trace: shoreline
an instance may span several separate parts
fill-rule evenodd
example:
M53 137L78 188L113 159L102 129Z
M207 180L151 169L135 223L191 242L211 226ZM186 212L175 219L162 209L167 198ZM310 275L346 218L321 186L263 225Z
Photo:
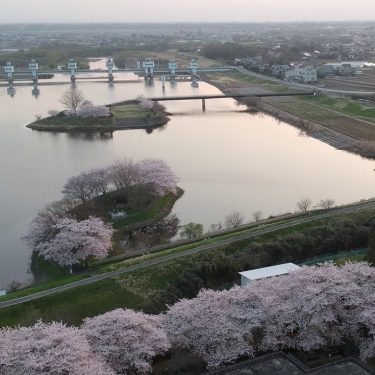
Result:
M126 112L120 115L113 114L113 109L120 106L114 106L115 103L107 106L111 111L111 115L107 117L93 118L67 117L61 112L55 116L50 116L27 124L26 127L32 130L41 131L63 133L97 133L101 134L112 133L119 130L142 130L151 131L165 125L170 121L169 114L163 106L157 105L150 110L143 109L139 110L139 114L135 115L133 113L127 114ZM126 106L133 106L138 104L133 101L129 101L124 103L122 107L126 109ZM82 123L86 123L84 126Z
M247 106L249 110L252 108L258 111L273 117L279 121L285 122L290 125L299 129L307 135L331 146L338 150L342 150L370 159L375 159L375 151L371 150L366 151L362 140L333 129L314 121L308 120L298 115L275 106L261 98L248 97L250 98L243 98L235 99L240 103ZM232 95L236 94L236 88L228 88L225 84L217 82L205 76L202 79L202 80L218 89L226 95Z

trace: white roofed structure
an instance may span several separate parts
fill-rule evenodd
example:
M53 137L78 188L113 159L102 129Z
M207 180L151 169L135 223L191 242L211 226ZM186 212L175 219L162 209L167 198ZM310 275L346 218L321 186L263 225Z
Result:
M256 269L248 271L240 272L241 278L241 286L245 286L252 281L267 278L288 274L289 273L300 268L301 267L297 265L292 263L288 263L279 265Z

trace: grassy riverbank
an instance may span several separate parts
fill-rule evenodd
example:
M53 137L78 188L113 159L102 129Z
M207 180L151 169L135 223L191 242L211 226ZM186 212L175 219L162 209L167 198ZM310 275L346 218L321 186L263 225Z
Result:
M364 233L368 220L374 216L374 209L342 215L337 219L329 218L319 219L285 228L272 230L275 223L260 223L238 229L240 233L268 228L272 231L251 238L240 239L226 246L215 245L215 241L232 236L236 238L240 235L235 232L218 235L212 238L202 239L191 244L177 246L139 257L96 266L96 272L106 272L137 264L169 254L175 254L189 248L194 248L212 242L213 248L198 254L186 256L117 276L86 286L79 287L54 295L19 305L0 309L0 325L31 324L41 318L46 321L53 320L62 320L68 323L79 324L84 317L91 316L119 307L132 308L153 312L163 311L166 303L171 303L175 298L192 297L201 287L218 288L227 287L238 281L237 272L244 269L288 261L297 261L324 254L324 244L328 238L324 232L330 233L329 247L332 252L332 244L336 244L340 251L345 250L345 246L351 246L351 242L344 246L340 239L345 232L354 239L353 244L361 246L365 238ZM292 250L291 245L301 241L302 236L307 236L300 246L306 250ZM268 244L265 251L259 254L260 244ZM309 237L318 243L304 248L310 242ZM332 239L333 233L337 233L337 244ZM285 217L281 221L286 224L290 219ZM309 217L306 213L297 217ZM317 245L322 241L323 245Z
M104 133L113 132L117 130L136 129L151 129L165 125L169 120L167 114L162 106L155 104L153 109L146 109L141 107L140 103L136 102L131 102L111 107L111 115L107 117L93 118L84 118L73 116L66 116L62 111L58 115L36 120L26 126L32 130L58 132L95 132Z
M279 97L256 99L252 98L240 100L245 104L264 112L300 128L308 134L339 149L344 149L368 157L375 157L375 114L374 109L368 108L349 98L336 98L323 95L313 97ZM273 93L295 91L296 89L274 79L263 78L257 74L250 72L235 71L231 73L223 73L207 74L206 79L227 94L244 93L248 94L259 93Z

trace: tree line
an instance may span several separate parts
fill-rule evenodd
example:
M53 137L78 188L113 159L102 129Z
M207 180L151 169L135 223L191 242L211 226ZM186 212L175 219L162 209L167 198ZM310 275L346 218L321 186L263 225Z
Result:
M347 251L353 249L367 246L369 235L373 227L367 218L351 219L343 217L334 219L313 227L280 235L274 238L262 241L254 241L244 240L224 248L220 252L216 250L200 256L186 266L180 274L162 290L158 291L142 305L145 312L158 313L165 310L167 305L171 305L181 298L194 298L202 288L218 289L236 284L239 280L238 272L290 262L300 263L313 257Z
M155 316L129 310L118 309L93 318L87 318L79 328L67 326L61 323L38 323L31 327L5 328L0 329L0 375L18 375L29 373L44 375L58 374L83 375L113 375L117 373L146 374L151 373L154 360L158 357L165 356L172 347L184 349L194 353L205 362L208 368L216 368L259 353L281 350L297 350L304 351L321 350L328 351L332 348L347 344L364 361L375 357L375 269L364 263L348 263L341 267L326 263L320 266L304 267L285 276L254 281L244 288L236 287L225 291L202 290L196 298L181 300L167 309L166 313Z

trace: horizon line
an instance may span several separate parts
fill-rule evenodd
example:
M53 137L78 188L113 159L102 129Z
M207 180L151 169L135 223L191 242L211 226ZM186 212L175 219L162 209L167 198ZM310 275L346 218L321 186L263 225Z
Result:
M375 23L375 19L367 20L355 19L357 20L300 20L278 21L176 21L172 22L168 21L55 21L47 22L35 21L37 22L28 21L0 22L0 27L6 25L6 26L11 25L83 25L96 24L111 25L115 24L128 25L165 25L188 24L227 24L283 24L306 23L358 23L362 22L367 23Z

